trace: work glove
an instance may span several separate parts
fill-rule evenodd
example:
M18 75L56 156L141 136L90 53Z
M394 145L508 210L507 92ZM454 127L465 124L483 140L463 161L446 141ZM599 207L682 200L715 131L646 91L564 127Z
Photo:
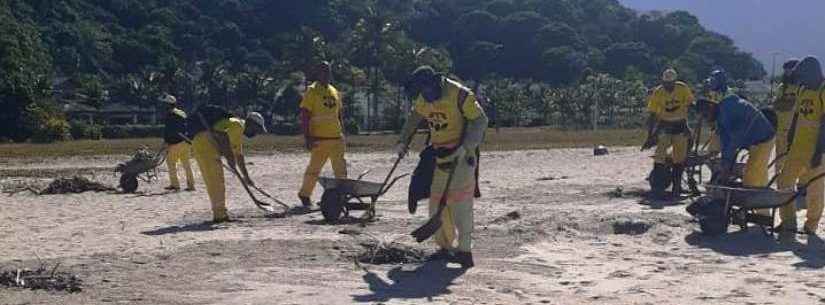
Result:
M465 156L466 156L467 150L464 146L459 146L455 148L436 148L436 157L440 159L449 159L450 161L459 160Z
M408 151L408 148L406 144L402 143L398 143L394 146L393 151L399 158L402 158L406 156Z

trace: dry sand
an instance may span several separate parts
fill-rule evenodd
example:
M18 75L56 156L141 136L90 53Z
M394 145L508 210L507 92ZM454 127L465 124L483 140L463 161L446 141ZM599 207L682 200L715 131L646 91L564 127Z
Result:
M586 149L486 153L482 160L482 198L476 202L475 267L467 271L436 261L414 266L355 264L352 256L362 250L357 240L369 234L431 251L432 244L417 245L407 234L426 220L422 212L410 217L405 203L407 179L380 200L377 220L364 227L353 221L335 225L325 224L319 213L268 219L251 204L241 186L227 175L230 213L237 221L213 226L204 187L198 176L197 192L163 193L168 174L162 171L159 183L141 183L138 195L91 193L39 197L26 192L0 198L0 270L60 264L60 270L73 272L84 280L84 292L73 294L0 288L0 304L680 304L825 304L825 245L820 239L800 237L798 244L781 246L755 228L715 238L701 236L681 204L667 203L648 204L638 196L651 160L634 148L622 148L605 157L595 157ZM5 159L0 166L0 184L7 189L26 183L45 183L44 177L77 171L106 184L116 185L116 178L107 169L126 157L65 158L44 163ZM308 156L300 153L249 157L252 177L274 195L292 203ZM369 180L380 181L392 162L389 153L349 154L351 175L373 167ZM410 172L416 159L411 157L402 162L399 172ZM621 186L627 196L614 199L607 194ZM341 230L363 232L362 236L341 235Z

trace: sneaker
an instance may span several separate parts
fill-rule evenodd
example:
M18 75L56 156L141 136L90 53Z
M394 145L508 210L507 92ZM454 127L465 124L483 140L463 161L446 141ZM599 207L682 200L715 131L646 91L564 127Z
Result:
M192 187L188 187L184 190L188 192L192 192L196 190L194 186Z
M474 267L474 263L473 256L471 252L457 252L454 257L454 260L451 262L459 263L463 269L468 269Z
M173 191L179 191L180 189L180 187L172 186L168 186L164 189L166 190Z
M299 198L304 208L311 209L313 205L313 204L310 198L309 197L301 196L299 194Z

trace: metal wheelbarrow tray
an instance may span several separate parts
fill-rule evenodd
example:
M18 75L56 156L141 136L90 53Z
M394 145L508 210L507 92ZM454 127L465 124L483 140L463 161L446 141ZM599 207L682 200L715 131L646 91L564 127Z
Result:
M378 198L386 193L398 180L409 175L409 174L400 175L389 181L389 175L384 183L370 182L361 180L366 173L366 171L356 179L340 179L325 177L320 177L318 181L324 189L320 204L322 214L325 220L331 222L335 222L343 216L348 217L351 210L362 210L367 212L361 219L368 220L374 219L375 214L375 204Z
M166 148L162 149L154 154L150 153L145 147L135 152L130 160L121 163L116 166L115 172L120 174L119 185L125 193L134 193L138 187L138 179L148 182L157 178L157 169L162 163L166 161Z
M774 221L778 209L788 204L794 204L795 199L801 194L799 192L787 191L781 191L770 188L755 188L706 184L705 187L708 197L712 199L714 203L723 205L723 213L722 217L728 221L728 224L732 224L740 226L743 230L747 228L749 223L757 224L766 234L771 235L777 231ZM762 215L757 213L757 210L770 210L770 215Z

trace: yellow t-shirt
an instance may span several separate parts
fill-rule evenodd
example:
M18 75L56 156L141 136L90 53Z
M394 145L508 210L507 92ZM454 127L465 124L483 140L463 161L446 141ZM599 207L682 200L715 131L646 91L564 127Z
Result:
M443 88L442 97L438 100L432 103L427 102L420 94L413 103L413 110L422 116L427 122L430 128L432 143L437 146L444 145L457 144L461 136L465 118L471 120L479 118L483 112L483 110L474 95L469 89L454 81L449 79L445 79ZM468 94L462 105L464 115L463 119L459 107L458 95L461 90L465 90Z
M694 97L692 92L688 85L682 82L676 82L673 92L667 90L662 86L657 87L648 98L648 111L656 114L658 120L673 122L674 121L686 120L688 116L688 107L694 103Z
M798 85L786 84L781 84L778 89L778 94L776 99L774 103L774 107L775 111L780 112L788 112L793 111L796 104L797 98L797 94L800 89Z
M310 113L310 136L318 138L341 138L343 134L342 122L340 120L340 114L343 108L341 96L337 90L331 85L323 86L316 82L309 86L299 106Z
M232 117L234 118L224 119L217 122L213 127L214 130L224 132L228 135L229 140L232 151L236 156L243 153L242 145L243 147L243 134L245 127L245 121L241 119Z
M797 123L791 150L798 156L802 155L805 156L812 153L816 145L819 129L820 121L825 113L825 102L820 95L822 91L818 89L813 90L802 87L799 91L798 96L798 103L796 112L798 116Z

